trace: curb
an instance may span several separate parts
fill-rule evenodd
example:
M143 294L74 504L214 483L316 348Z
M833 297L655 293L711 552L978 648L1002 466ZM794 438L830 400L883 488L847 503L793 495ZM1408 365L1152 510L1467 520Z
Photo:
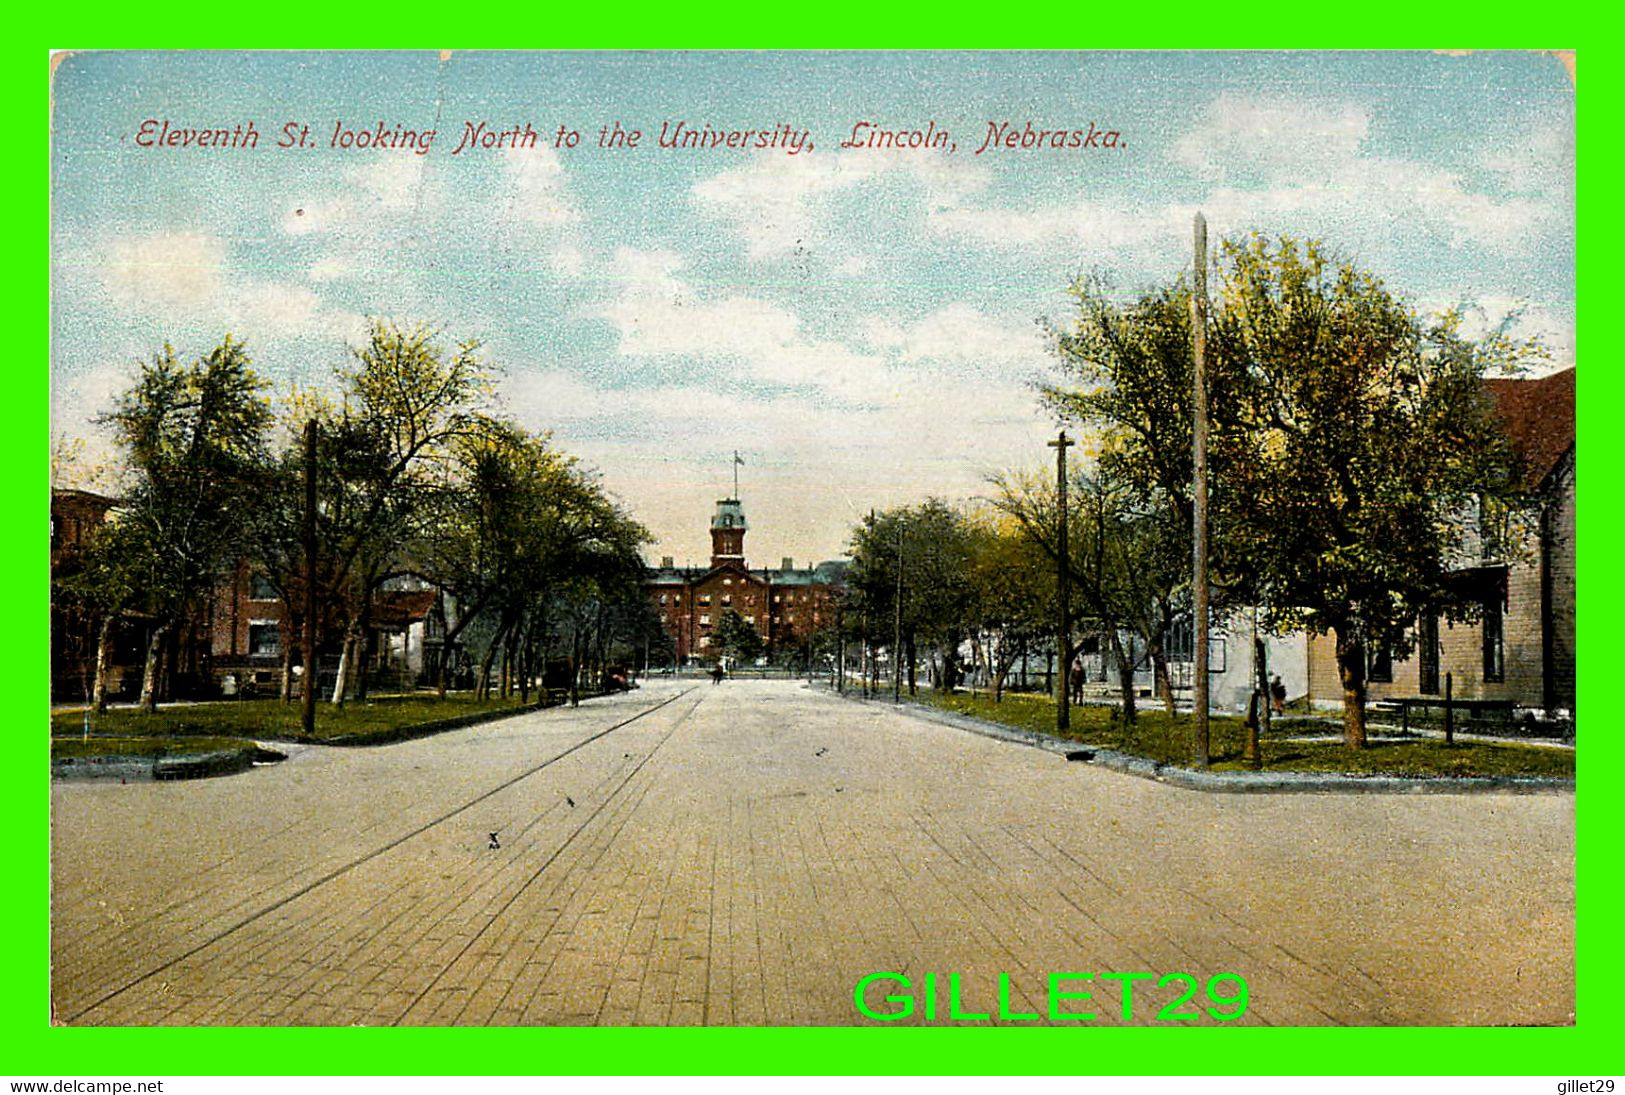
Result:
M1321 773L1212 773L1164 764L1145 758L987 721L905 700L902 705L884 704L888 708L921 719L1014 744L1021 744L1066 756L1082 751L1091 754L1086 763L1137 777L1208 793L1364 793L1377 794L1574 793L1575 781L1537 777L1480 777L1448 778L1340 775ZM833 696L868 706L877 702L858 696L830 692Z
M345 747L366 747L396 743L536 712L545 709L540 702L504 710L481 712L423 723L367 734L348 734L326 739L314 738L289 739L303 744Z
M253 767L262 750L255 748L201 753L178 754L161 757L119 756L110 755L54 760L51 764L51 780L55 782L109 779L167 781L197 779L239 774Z

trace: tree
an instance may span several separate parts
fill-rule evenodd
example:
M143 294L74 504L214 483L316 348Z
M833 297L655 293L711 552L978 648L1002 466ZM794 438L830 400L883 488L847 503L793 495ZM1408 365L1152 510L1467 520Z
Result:
M1333 634L1344 689L1346 742L1352 748L1364 746L1365 657L1373 647L1408 653L1420 613L1470 620L1481 605L1449 577L1475 531L1462 517L1478 508L1499 516L1522 509L1509 446L1495 424L1482 378L1490 371L1515 369L1540 348L1495 334L1474 343L1462 337L1459 314L1422 319L1369 274L1330 257L1319 244L1254 239L1223 245L1209 338L1211 534L1216 605L1252 602L1264 607L1267 626ZM1064 416L1098 428L1104 439L1098 469L1103 488L1125 490L1145 546L1133 556L1166 608L1180 559L1189 559L1191 384L1188 290L1182 280L1120 308L1092 281L1073 286L1079 316L1056 340L1063 368L1078 386L1049 389L1048 402ZM1514 521L1499 520L1489 536L1504 554Z
M1483 556L1509 557L1516 521L1474 522L1471 513L1517 514L1524 505L1510 442L1499 427L1483 380L1487 372L1516 370L1541 347L1494 334L1475 342L1462 337L1459 313L1425 319L1392 295L1378 278L1328 254L1319 243L1254 239L1224 244L1218 342L1243 378L1231 444L1241 457L1228 469L1235 519L1231 548L1255 575L1270 625L1333 634L1344 697L1345 739L1351 749L1364 746L1367 656L1372 649L1409 654L1422 615L1441 614L1454 621L1474 619L1483 603L1450 575L1477 539Z
M1168 631L1185 602L1189 579L1188 539L1172 529L1169 511L1154 508L1149 512L1136 501L1138 491L1106 481L1097 473L1075 472L1069 485L1068 573L1074 601L1072 619L1093 621L1118 670L1124 724L1135 721L1137 705L1132 671L1142 651L1150 661L1157 690L1170 714L1175 711L1165 647ZM1015 519L1026 537L1042 551L1051 574L1059 557L1058 515L1054 490L1045 476L1012 476L997 480L1000 491L994 504Z
M454 482L453 444L480 426L479 407L489 382L474 341L446 349L431 329L375 321L364 344L351 350L352 366L340 372L341 389L336 399L305 391L292 394L284 416L289 428L274 481L260 494L255 511L256 557L283 598L285 622L300 622L305 581L303 480L305 455L298 441L307 420L317 420L318 565L314 579L322 615L317 621L318 636L340 634L340 661L332 701L341 704L358 660L374 593L388 580L410 569L422 557L425 538L445 509L444 499ZM308 687L315 687L318 660L314 651L305 651Z
M103 525L90 538L71 570L53 580L53 596L77 608L86 624L93 623L96 637L93 651L83 652L92 668L88 699L98 715L106 710L106 679L114 629L123 612L138 607L147 583L143 580L154 564L150 549L135 522L116 520Z
M871 656L879 645L891 646L895 631L901 631L901 649L891 653L908 667L908 689L914 692L919 643L924 642L941 656L938 688L950 692L959 679L959 648L974 626L972 573L973 535L964 515L935 498L916 506L902 507L878 513L853 530L850 552L853 561L847 573L847 591L843 614L849 626L866 627Z
M1054 633L1056 590L1054 563L1024 530L1019 521L1006 512L994 508L967 515L970 538L969 580L974 593L971 602L974 630L979 637L976 646L985 653L991 677L995 702L1002 701L1006 680L1014 664Z
M269 465L264 436L273 416L261 392L267 386L252 372L245 347L228 335L218 347L189 365L182 365L169 345L142 367L137 380L106 419L125 453L134 483L115 521L122 526L115 535L136 564L102 569L110 583L129 585L121 594L110 586L105 601L140 599L153 620L141 690L141 705L150 711L157 707L160 656L171 632L198 604L201 597L233 567L245 547L246 518L265 481Z
M733 663L751 663L762 654L764 647L763 640L753 624L749 623L735 610L727 609L721 615L712 633L712 647Z

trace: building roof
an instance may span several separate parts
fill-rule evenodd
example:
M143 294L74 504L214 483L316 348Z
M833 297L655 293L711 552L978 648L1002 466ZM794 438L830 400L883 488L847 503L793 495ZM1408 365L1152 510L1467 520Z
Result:
M723 529L748 529L741 502L736 498L718 499L711 526L712 530Z
M412 590L380 591L374 594L371 617L374 624L383 627L400 627L427 618L434 605L438 591L431 589Z
M811 568L768 568L754 569L751 573L775 585L791 585L802 586L839 584L844 578L846 566L845 561L824 561Z
M104 512L119 505L119 500L93 492L72 488L52 488L51 497L53 507L61 505L77 506L98 509Z
M1575 444L1575 369L1571 368L1537 379L1491 379L1484 382L1495 403L1495 410L1516 450L1525 463L1525 486L1533 490L1544 482Z
M744 572L749 579L779 585L837 585L843 581L847 564L844 560L824 561L811 568L750 568ZM740 568L732 563L716 568L665 566L648 568L646 582L653 585L678 585L688 582L698 583L723 570L739 573Z

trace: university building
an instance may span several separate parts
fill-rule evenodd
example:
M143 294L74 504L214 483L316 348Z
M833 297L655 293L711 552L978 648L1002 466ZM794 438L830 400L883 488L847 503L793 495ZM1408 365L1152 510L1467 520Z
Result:
M734 611L761 636L770 659L804 647L813 634L835 626L836 599L847 565L842 561L827 561L797 569L792 558L785 557L778 568L748 568L743 544L748 526L739 498L719 499L710 525L711 555L708 568L674 566L673 558L666 555L646 580L650 600L674 646L678 666L716 659L719 652L712 648L712 635L725 612Z

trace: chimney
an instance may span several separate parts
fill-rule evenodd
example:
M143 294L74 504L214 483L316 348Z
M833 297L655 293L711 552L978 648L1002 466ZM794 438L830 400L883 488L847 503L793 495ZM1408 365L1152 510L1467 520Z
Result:
M786 571L790 571L794 569L793 560L791 557L783 557L781 570Z
M662 569L674 569L674 556L661 556L661 565Z

